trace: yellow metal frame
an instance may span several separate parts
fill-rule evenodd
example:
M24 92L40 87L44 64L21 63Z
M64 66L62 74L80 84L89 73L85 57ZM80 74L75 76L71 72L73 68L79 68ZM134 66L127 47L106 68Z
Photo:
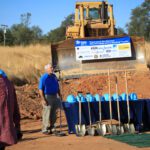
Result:
M115 35L115 22L113 12L113 5L109 5L108 2L104 2L106 3L104 4L108 6L107 11L108 14L109 12L109 20L108 18L107 23L102 23L100 19L96 20L91 20L85 19L84 13L84 9L86 9L86 18L88 18L89 14L89 9L92 8L100 8L101 5L102 7L103 2L88 2L84 1L86 2L76 2L75 9L75 15L74 26L69 26L66 31L66 38L84 38L85 36L85 27L87 24L89 25L91 29L97 29L95 28L102 29L107 29L108 31L108 35L112 35L111 36ZM91 22L94 21L94 24Z

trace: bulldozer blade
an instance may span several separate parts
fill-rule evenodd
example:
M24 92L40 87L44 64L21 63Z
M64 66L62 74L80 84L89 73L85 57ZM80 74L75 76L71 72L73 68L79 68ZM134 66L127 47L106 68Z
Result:
M131 58L105 59L97 59L89 61L77 61L76 59L76 55L74 43L75 43L75 39L71 39L51 45L51 58L53 65L58 67L62 72L64 76L64 78L73 78L91 74L96 74L107 73L108 65L110 69L111 67L111 71L114 72L122 70L136 70L147 69L148 71L147 64L148 66L146 59L146 53L145 42L143 38L139 37L130 37L131 39L131 48L132 56ZM103 36L95 39L105 39L121 37L122 36Z

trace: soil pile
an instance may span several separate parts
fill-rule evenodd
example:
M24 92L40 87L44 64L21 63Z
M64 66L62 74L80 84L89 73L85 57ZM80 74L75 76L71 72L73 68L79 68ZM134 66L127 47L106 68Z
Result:
M108 79L107 75L97 75L93 76L84 77L76 79L63 80L61 84L61 91L63 99L64 102L69 94L77 95L77 91L82 91L84 95L88 92L89 92L94 95L95 94L100 93L98 94L103 94L108 93ZM34 84L30 85L27 85L19 87L16 87L16 90L22 118L30 118L37 119L41 118L42 104L41 106L40 97L38 91L38 84ZM139 99L146 98L150 98L150 91L149 93L150 85L150 72L139 72L141 73L133 72L128 72L127 76L128 80L128 88L129 93L133 92L137 93ZM115 93L115 77L116 75L118 79L118 83L119 93L120 94L126 91L125 88L125 82L124 73L121 73L117 74L111 74L110 78L111 80L111 94Z

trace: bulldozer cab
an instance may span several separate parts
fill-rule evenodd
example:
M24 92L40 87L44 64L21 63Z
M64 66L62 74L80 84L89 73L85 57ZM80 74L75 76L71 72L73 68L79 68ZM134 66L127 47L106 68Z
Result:
M113 35L111 36L115 35L115 22L113 14L113 6L108 4L108 3L104 1L102 2L77 2L75 6L75 16L74 25L72 26L67 27L66 32L66 37L67 39L71 38L75 39L74 38L95 37L104 36Z

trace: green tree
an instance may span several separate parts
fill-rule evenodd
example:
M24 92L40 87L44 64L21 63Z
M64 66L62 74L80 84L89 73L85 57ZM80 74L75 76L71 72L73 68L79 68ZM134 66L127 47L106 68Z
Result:
M8 27L5 34L6 41L5 39L5 45L8 46L6 45L10 46L13 45L13 41L14 42L12 34L10 29ZM4 45L4 33L3 29L0 29L0 45Z
M117 29L117 35L126 34L125 30L123 28L119 27Z
M27 27L29 26L31 17L31 13L28 12L28 13L21 14L21 24L22 24Z
M53 42L57 42L63 40L65 40L65 27L59 27L55 29L50 31L48 34L48 38L47 36L48 41Z
M38 41L39 43L42 38L42 30L37 26L33 26L31 27L32 37L32 42L37 43Z
M65 39L66 29L67 26L72 25L73 25L73 22L74 14L72 14L68 15L65 19L65 20L62 21L60 27L59 27L55 29L50 31L47 36L47 40L51 42L56 42L61 41Z
M4 38L3 37L3 31L4 30L0 29L0 45L3 45Z
M142 6L137 7L134 9L133 9L131 14L130 21L127 25L127 28L129 35L143 36L146 38L144 39L150 40L150 0L146 0L140 5Z
M13 25L11 28L11 30L14 40L14 45L27 45L31 43L33 38L33 35L31 30L29 30L31 29L27 27L22 24L15 24L17 25Z
M61 22L61 26L59 27L65 27L65 28L70 25L73 25L74 23L74 14L71 14L69 15L65 18L66 19Z
M10 29L7 29L6 36L6 45L10 46L14 45L14 39L12 33Z

